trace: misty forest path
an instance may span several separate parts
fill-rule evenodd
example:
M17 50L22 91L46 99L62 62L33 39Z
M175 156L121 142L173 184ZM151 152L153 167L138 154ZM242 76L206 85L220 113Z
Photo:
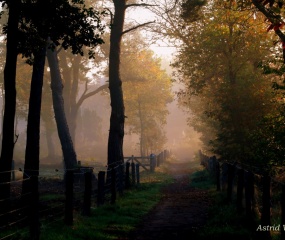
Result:
M205 223L207 219L207 214L210 201L208 195L207 190L196 189L190 185L190 175L194 170L189 168L189 163L170 163L168 170L169 173L173 176L174 182L168 185L162 189L163 195L161 200L143 220L136 230L131 233L128 239L131 240L185 240L194 239L200 229Z

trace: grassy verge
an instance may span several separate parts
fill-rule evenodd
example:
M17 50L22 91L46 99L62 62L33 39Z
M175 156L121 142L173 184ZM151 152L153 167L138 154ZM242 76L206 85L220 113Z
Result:
M206 224L200 231L198 240L218 240L223 239L238 240L242 239L245 240L249 240L253 239L252 228L253 224L254 224L253 220L249 220L247 216L243 213L237 214L235 203L228 204L226 200L226 192L217 192L214 182L211 178L206 170L200 170L191 175L191 185L199 189L207 189L211 200L211 206L209 207L209 211L208 220Z
M142 217L150 211L158 202L162 196L160 192L161 187L170 182L171 178L166 174L161 172L157 172L152 174L146 173L142 177L142 183L138 186L125 192L123 196L118 198L117 202L113 205L107 204L101 207L93 209L91 217L83 217L79 214L75 214L74 225L71 227L66 227L60 220L55 224L50 225L45 229L43 229L40 240L70 240L83 239L87 240L90 239L103 240L123 238L127 236L131 230L133 230L140 221Z

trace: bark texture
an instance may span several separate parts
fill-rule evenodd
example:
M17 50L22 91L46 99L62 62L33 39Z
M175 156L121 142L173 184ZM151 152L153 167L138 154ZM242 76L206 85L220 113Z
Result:
M4 85L5 93L4 98L5 103L4 110L2 144L0 163L0 172L7 172L0 174L0 183L10 182L11 174L10 172L12 163L14 146L14 125L16 105L16 73L17 57L18 53L17 48L18 40L18 28L20 5L21 0L14 0L8 2L9 13L7 34L6 53L6 61L4 71ZM10 184L5 184L0 186L0 199L9 197L10 193Z
M126 6L126 0L113 0L115 8L115 12L111 30L110 41L109 69L109 86L111 102L111 107L110 126L108 142L108 166L116 165L123 161L123 143L124 133L125 111L123 99L122 82L120 76L120 62L121 42L123 30L125 14Z
M58 59L56 50L47 49L47 56L50 69L51 79L51 85L53 104L58 133L59 138L61 143L64 161L65 167L67 169L73 169L77 163L77 159L72 140L70 134L66 118L64 109L63 88L62 80L58 63Z
M34 61L32 77L29 103L29 107L27 129L26 151L25 154L25 162L23 178L25 179L31 176L39 176L39 166L40 144L40 122L41 112L42 92L44 71L46 54L46 49L44 48L34 54ZM23 181L23 189L22 191L24 194L30 191L29 185L29 181Z

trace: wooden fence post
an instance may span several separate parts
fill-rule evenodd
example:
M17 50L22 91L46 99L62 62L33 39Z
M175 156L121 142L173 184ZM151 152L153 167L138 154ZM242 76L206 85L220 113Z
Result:
M30 180L29 178L31 190L30 201L30 209L29 213L30 223L30 239L32 240L36 240L40 239L40 231L39 212L39 202L38 183L38 176L30 176Z
M217 191L220 191L221 190L220 177L220 164L217 160L216 163L216 179L217 187Z
M126 164L126 168L125 181L125 185L126 189L130 188L130 164L128 161Z
M111 172L111 204L115 204L116 200L116 168L114 167L112 167Z
M83 210L82 214L86 216L90 216L91 214L91 204L92 186L92 174L93 170L92 169L88 169L88 171L84 173L85 183L84 195Z
M246 210L246 214L249 216L253 215L252 214L252 207L254 195L254 176L252 172L246 171L245 172L245 196Z
M136 176L135 171L135 164L133 161L131 164L131 169L132 181L132 185L135 185L136 181L136 177L135 174Z
M97 206L100 206L104 204L105 192L105 171L99 171L98 176L98 187L97 202Z
M244 170L242 168L238 168L237 173L238 180L237 181L237 210L240 214L242 212L242 208L243 208L242 204L243 198L244 180Z
M123 195L124 183L124 164L120 164L118 168L118 190L121 197Z
M140 169L139 171L140 164L138 163L137 162L135 166L136 172L136 176L137 184L140 184Z
M73 170L67 170L65 174L66 174L65 178L66 190L65 194L66 198L65 203L65 224L68 225L73 225L73 187L74 177Z
M155 161L156 163L155 159L155 155L154 154L150 154L150 172L154 172L155 170Z
M269 226L271 221L270 220L270 213L271 205L270 203L271 199L270 189L271 183L271 179L269 175L267 174L265 174L262 178L263 189L262 198L262 205L261 224L264 226ZM262 231L262 239L271 239L270 231Z
M132 155L131 158L131 163L135 162L134 161L134 155Z
M282 187L281 202L281 240L285 240L285 232L283 227L285 224L285 185L283 184L282 183Z

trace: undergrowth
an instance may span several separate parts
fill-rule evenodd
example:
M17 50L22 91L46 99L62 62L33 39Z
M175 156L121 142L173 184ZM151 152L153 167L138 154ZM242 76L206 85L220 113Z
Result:
M208 213L208 219L206 225L200 229L197 240L218 240L222 239L239 240L251 240L255 239L253 230L255 225L255 220L248 218L244 213L238 214L234 202L228 203L226 199L226 192L217 192L216 189L213 178L206 169L193 173L190 177L191 179L191 185L196 188L201 189L207 189L211 200Z
M96 208L92 209L91 217L84 217L79 214L75 214L74 224L72 227L64 226L61 220L57 223L51 225L42 232L40 240L77 240L82 239L89 240L109 240L127 237L130 231L134 229L141 220L143 216L149 212L158 202L162 196L160 189L166 184L172 181L171 180L170 176L161 172L151 173L153 174L148 173L145 175L141 184L125 192L123 196L119 197L114 205L109 204Z

